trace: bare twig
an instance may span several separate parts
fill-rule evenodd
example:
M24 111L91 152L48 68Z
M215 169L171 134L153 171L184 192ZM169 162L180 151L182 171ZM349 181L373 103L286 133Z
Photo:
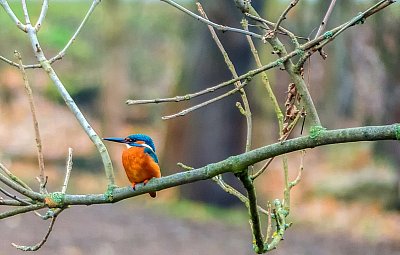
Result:
M267 210L268 214L266 215L268 215L267 220L267 229L265 239L265 243L268 243L270 236L271 238L272 224L272 207L270 202L268 202L267 205Z
M135 100L128 100L125 102L129 105L144 104L156 103L177 102L189 100L195 97L210 93L239 81L243 80L247 78L250 78L264 71L271 69L280 65L285 61L295 56L300 52L294 51L287 55L259 68L250 71L238 77L224 82L214 86L195 93L189 94L182 96L178 96L170 98L157 99Z
M281 65L290 59L296 56L300 55L301 57L295 68L294 72L297 71L312 53L316 51L315 46L327 39L326 36L322 35L317 38L301 45L295 50L289 53L288 53L274 61L267 64L259 68L250 71L238 77L224 82L214 86L198 92L182 96L178 96L170 98L155 99L143 100L128 100L125 102L129 105L154 103L177 102L189 100L195 97L210 93L248 77L252 77L262 72L276 67ZM370 16L380 10L388 6L394 2L387 0L382 0L377 4L360 14L355 17L358 21L360 18L366 18ZM342 30L341 32L355 24L350 22L351 21L355 18L333 29L326 32L325 35L335 35L338 31ZM326 42L327 44L335 38ZM306 52L304 52L311 49L313 50ZM294 77L297 79L300 77Z
M48 7L49 3L48 5L48 0L43 0L41 11L38 19L35 25L35 29L37 32L39 31L44 20L47 13Z
M350 27L355 25L359 23L363 23L367 18L379 11L396 2L392 0L381 0L381 1L372 6L366 10L360 13L348 21L341 25L331 30L327 31L322 35L302 45L302 48L304 51L309 50L303 54L298 61L296 65L296 69L299 70L303 67L304 64L311 55L317 51L321 49L327 44L334 40L337 36L346 30Z
M43 201L44 197L41 194L25 188L21 186L20 185L20 184L15 182L12 180L11 180L4 175L0 173L0 181L2 182L14 190L20 193L21 194L26 196L34 200L36 200ZM1 168L1 164L0 166Z
M51 222L45 235L42 240L38 243L32 246L28 246L18 245L14 243L12 243L13 246L18 249L24 251L36 251L42 247L46 242L50 234L51 233L57 217L57 215L54 215L52 218Z
M13 199L3 199L1 196L0 199L0 205L12 206L16 206L21 207L19 206L29 205L25 203L25 202L29 202L26 200L25 201L24 199L24 203L22 203Z
M115 186L115 180L113 168L111 160L107 150L104 144L101 139L94 130L80 110L66 89L58 76L54 70L45 56L43 52L37 37L36 30L32 26L28 24L27 27L28 34L35 56L42 66L54 84L67 105L78 121L82 128L93 143L96 147L102 159L106 176L108 180L108 191L112 192Z
M279 32L290 37L290 38L292 42L295 46L297 49L300 45L297 39L300 39L308 41L309 39L305 37L295 35L292 32L285 28L281 26L279 26L277 31L275 32L279 33ZM273 26L273 28L276 24L261 17L250 13L244 13L246 17L261 23L263 25L263 29L265 29L269 30L269 26Z
M4 9L10 18L11 18L18 28L25 32L27 32L26 27L26 25L23 25L19 19L17 18L15 14L10 7L7 1L8 0L0 0L0 4Z
M45 186L45 179L44 168L45 170L44 162L44 158L42 148L41 136L40 133L39 126L36 114L35 105L32 93L32 89L31 89L27 75L23 66L22 61L21 55L18 51L14 51L15 56L18 61L20 70L22 74L24 82L25 89L27 94L30 107L35 135L36 139L34 140L36 141L37 153L39 168L39 176L40 190L42 194L47 193Z
M79 34L93 12L98 4L99 4L101 0L93 0L93 1L89 9L81 23L78 27L74 34L70 39L63 49L56 55L49 60L50 64L54 63L54 62L63 58L66 53L67 50L72 44L76 39Z
M294 0L290 2L290 3L287 7L282 13L278 19L274 27L273 32L275 33L279 27L283 20L284 20L288 17L286 17L290 10L296 6L299 1L300 0Z
M1 170L13 181L19 185L24 188L32 191L32 189L24 182L19 178L13 174L10 170L1 163L0 164L0 170Z
M336 3L336 0L331 0L331 2L325 15L322 21L314 38L314 39L320 36L322 32L323 32L325 28L329 18L331 14Z
M247 129L246 134L246 140L245 151L249 151L251 149L252 137L252 116L250 107L245 90L242 87L239 92L244 105L244 114L246 118ZM234 65L230 59L228 54L224 48L215 31L212 26L208 25L211 35L223 56L226 64L228 67L234 78L238 78L238 75ZM208 18L200 3L198 1L197 4L198 10L203 17L208 20ZM236 88L241 87L241 80L234 83ZM249 35L246 36L250 37Z
M301 179L303 170L304 170L304 166L303 161L304 163L304 158L306 151L307 150L302 150L301 152L300 165L297 177L293 181L289 183L289 189L291 189L299 183Z
M269 159L260 170L258 170L255 174L251 176L251 179L254 180L258 177L263 173L265 172L265 171L274 159L276 157L273 157Z
M194 13L175 2L171 0L160 0L172 6L185 13L201 22L206 23L204 24L210 25L216 29L221 31L224 32L228 32L226 31L248 35L261 40L263 39L263 36L255 33L236 28L234 28L227 26L220 25L216 23L210 21Z
M19 64L8 59L2 56L0 56L0 60L1 60L6 63L11 65L12 66L19 68ZM32 64L30 65L23 65L24 69L28 69L41 68L41 65L39 64Z
M255 188L251 179L247 171L239 173L239 178L243 184L247 192L248 196L248 208L251 224L253 235L253 248L256 253L264 253L264 238L262 234L260 218L257 207L257 198Z
M0 192L1 192L8 197L13 199L19 202L24 205L30 205L31 203L18 197L17 196L10 193L4 189L0 187Z
M273 91L266 72L264 70L261 74L262 83L263 83L267 91L268 96L273 104L274 110L278 120L279 129L282 130L283 126L283 115L281 110L279 106L279 104ZM246 36L248 42L255 61L257 67L260 68L263 66L257 50L251 37ZM245 18L242 21L242 25L246 31L247 29L248 31L248 22Z
M218 184L224 191L236 197L248 207L249 203L249 199L237 190L228 184L223 180L221 175L219 175L212 178L212 180ZM262 213L267 215L268 213L268 211L261 207L262 206L257 205L257 209Z
M25 20L26 24L26 25L31 24L29 15L26 3L26 0L21 0L22 4L22 7Z
M65 193L67 189L68 184L73 163L72 159L72 155L73 149L71 148L69 148L68 153L68 155L66 167L66 172L63 186L62 187L61 192L65 194Z
M164 116L162 118L163 120L167 120L172 118L184 116L189 113L200 108L208 105L218 101L224 98L234 94L244 87L249 83L250 79L251 78L248 78L240 84L240 86L233 89L217 97L213 98L209 100L194 106L181 111L175 114Z
M11 217L16 215L33 211L44 208L46 205L43 203L36 203L38 204L33 204L25 206L12 210L1 213L0 214L0 220L6 218Z

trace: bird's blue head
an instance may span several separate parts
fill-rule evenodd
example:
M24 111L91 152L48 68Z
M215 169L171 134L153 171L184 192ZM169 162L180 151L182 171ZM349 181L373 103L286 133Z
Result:
M158 163L158 159L156 154L155 153L156 150L153 141L149 136L142 134L133 134L123 138L115 137L103 138L104 140L126 144L129 147L140 147L144 148L144 152L151 156L156 163Z
M129 146L144 147L145 147L149 146L152 150L154 152L156 151L153 140L148 136L143 134L133 134L123 138L116 137L102 138L105 140L114 142L123 143Z

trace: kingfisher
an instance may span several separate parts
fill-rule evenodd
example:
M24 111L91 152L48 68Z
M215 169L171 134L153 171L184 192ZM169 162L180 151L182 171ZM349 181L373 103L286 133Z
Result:
M128 178L131 183L134 190L137 183L142 183L145 185L150 179L155 178L160 178L161 174L157 156L155 152L156 150L152 139L148 136L144 134L133 134L123 138L116 137L102 138L105 140L125 144L127 148L123 151L122 156L122 161L126 174ZM149 192L150 196L154 198L156 197L156 192Z

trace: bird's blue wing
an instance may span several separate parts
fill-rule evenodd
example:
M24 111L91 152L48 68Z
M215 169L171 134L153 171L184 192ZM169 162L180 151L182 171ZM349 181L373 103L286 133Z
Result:
M147 148L146 149L145 147L144 152L151 156L156 163L158 163L158 159L156 154L151 149Z

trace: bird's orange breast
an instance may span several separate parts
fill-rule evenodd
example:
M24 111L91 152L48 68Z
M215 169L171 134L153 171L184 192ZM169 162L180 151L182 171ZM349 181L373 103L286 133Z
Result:
M154 177L160 179L161 175L160 169L158 165L151 156L144 152L144 147L131 147L123 151L122 158L122 162L126 173L129 180L133 185L133 186L137 183L145 182L149 180Z

